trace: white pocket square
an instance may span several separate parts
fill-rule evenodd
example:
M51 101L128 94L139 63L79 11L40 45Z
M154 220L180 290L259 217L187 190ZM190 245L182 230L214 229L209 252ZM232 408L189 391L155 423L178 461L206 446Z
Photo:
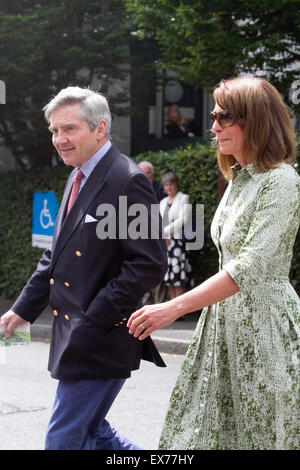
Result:
M98 222L98 220L88 214L86 214L85 218L84 223L97 222Z

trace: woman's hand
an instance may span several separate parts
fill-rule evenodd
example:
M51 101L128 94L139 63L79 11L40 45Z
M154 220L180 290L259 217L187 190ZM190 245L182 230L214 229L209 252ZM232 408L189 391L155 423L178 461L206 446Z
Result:
M131 315L128 321L127 326L129 329L129 333L140 340L144 339L158 329L162 328L172 323L180 316L175 310L170 301L168 302L152 305L147 305L138 310Z

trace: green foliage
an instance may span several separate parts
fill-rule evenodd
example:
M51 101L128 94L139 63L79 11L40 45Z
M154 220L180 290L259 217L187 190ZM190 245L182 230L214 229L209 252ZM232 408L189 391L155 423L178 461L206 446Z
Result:
M129 60L128 31L129 26L122 0L53 0L49 2L42 2L38 0L29 0L8 1L0 0L0 79L6 83L6 104L0 106L0 139L12 152L20 168L33 168L51 165L52 159L56 158L43 117L42 108L59 90L69 85L90 86L100 89L109 99L112 114L124 113L124 104L128 99L128 93L124 84L121 92L112 91L111 85L117 80L123 80L126 75L126 66Z
M1 175L0 198L0 211L1 215L0 228L0 295L6 299L12 299L16 297L34 270L43 250L31 247L32 196L34 191L44 191L53 190L60 202L70 168L59 166L42 172L30 171L9 172ZM137 163L143 160L148 160L154 165L158 181L166 171L175 171L179 178L181 190L189 195L192 203L204 204L205 212L205 231L204 246L202 250L190 252L193 274L197 284L218 271L218 258L216 249L211 241L210 230L211 222L218 203L217 168L215 150L208 145L196 144L195 146L189 145L185 148L141 154L135 157ZM300 234L299 232L294 249L294 255L291 273L291 281L300 295ZM300 152L298 153L298 170L300 174Z
M289 90L292 82L299 76L297 64L299 57L299 0L219 0L124 0L138 28L133 34L137 37L154 37L160 45L163 56L158 65L176 71L182 80L195 86L214 86L222 79L234 76L241 72L262 73L281 91Z
M54 190L59 200L61 198L68 174L70 170L65 167L60 166L42 172L26 171L9 172L1 175L2 184L0 186L0 211L1 215L0 230L0 294L3 298L12 299L16 297L27 281L34 270L43 250L42 249L31 246L32 218L32 199L34 191L43 191Z

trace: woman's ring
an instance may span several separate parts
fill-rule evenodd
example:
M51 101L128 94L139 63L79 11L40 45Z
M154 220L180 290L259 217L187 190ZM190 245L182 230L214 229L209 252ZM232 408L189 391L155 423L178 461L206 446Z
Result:
M145 327L143 323L142 322L139 326L140 329L143 330L145 329Z

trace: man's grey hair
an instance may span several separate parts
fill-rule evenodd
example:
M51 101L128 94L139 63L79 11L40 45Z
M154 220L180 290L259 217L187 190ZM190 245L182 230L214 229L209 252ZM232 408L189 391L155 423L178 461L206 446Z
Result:
M91 90L78 87L71 87L71 86L61 90L43 109L46 119L49 123L52 112L62 106L80 103L81 107L80 117L87 121L91 131L94 131L99 124L101 120L105 121L107 126L106 133L106 137L110 137L111 125L111 115L107 99L100 93Z
M154 168L152 164L150 164L152 163L147 161L143 161L139 163L139 167L142 168L142 166L148 166L150 169L153 175L154 173Z

